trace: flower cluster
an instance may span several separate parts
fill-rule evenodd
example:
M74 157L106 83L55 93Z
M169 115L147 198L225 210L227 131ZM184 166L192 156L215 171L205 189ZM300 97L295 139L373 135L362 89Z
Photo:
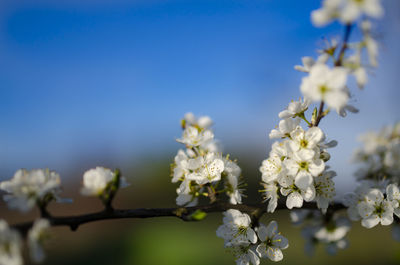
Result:
M383 10L379 0L365 0L361 1L351 0L324 0L321 9L313 11L311 16L314 24L322 26L335 19L338 19L346 25L346 32L342 44L334 38L331 42L327 42L327 46L320 51L320 55L316 61L310 57L302 57L303 66L295 66L296 70L308 73L308 76L304 77L301 84L300 89L303 95L313 102L317 102L322 101L328 108L333 109L342 116L346 116L346 111L355 112L359 111L348 103L351 97L350 92L347 86L348 75L352 75L355 77L358 87L362 88L366 85L368 78L366 67L377 67L378 45L371 33L372 24L368 17L372 17L377 18L382 16ZM349 36L352 28L357 22L362 35L362 40L358 42L349 42ZM363 61L362 56L365 49L369 59L369 63ZM360 20L361 15L366 15Z
M175 162L172 166L172 183L180 182L180 186L177 189L178 196L175 202L179 205L196 205L199 197L202 196L209 197L211 201L215 201L218 194L224 192L230 197L230 203L235 204L241 203L242 197L239 180L240 180L241 170L235 161L230 160L229 155L223 156L219 146L215 139L211 129L212 121L209 117L205 116L197 118L191 113L187 113L182 121L183 135L177 141L185 144L186 150L179 150L175 158Z
M338 19L341 23L345 24L349 24L355 21L363 15L374 18L381 18L384 12L379 0L324 0L320 9L316 10L311 13L311 17L313 22L316 26L322 26L327 24L336 19Z
M394 220L394 215L400 216L400 208L399 203L400 197L400 193L398 185L400 180L400 167L399 163L400 155L400 122L394 125L385 127L379 132L370 132L360 137L364 147L358 149L355 153L355 161L362 162L364 166L355 173L361 184L353 192L345 195L343 202L348 208L347 211L351 220L356 221L361 220L361 224L367 228L371 228L379 224L384 225L391 225Z
M363 167L355 173L360 183L354 192L345 195L343 202L348 208L347 211L350 219L354 221L361 220L361 224L367 228L371 228L379 224L384 225L391 225L394 220L394 215L400 216L400 210L399 206L400 194L398 185L400 180L400 167L399 163L400 157L400 122L394 125L385 127L378 132L370 132L361 136L360 139L363 143L362 147L356 150L355 155L355 161L363 163Z
M349 43L349 38L353 23L357 22L362 13L377 18L383 13L379 1L325 0L321 9L314 11L312 17L314 23L322 25L338 17L346 26L345 34L341 43L335 39L327 43L327 47L322 50L317 60L310 57L302 57L303 66L295 66L295 69L308 74L302 80L300 88L303 98L298 101L291 102L287 109L278 114L281 119L278 128L271 130L270 139L278 138L282 140L273 144L268 159L264 160L260 168L266 200L269 200L268 211L273 212L276 208L279 195L287 196L286 204L289 209L296 207L302 207L304 201L316 201L319 208L325 213L335 194L334 183L332 179L337 173L328 169L325 164L330 158L327 148L337 145L335 141L325 142L325 134L318 126L321 119L327 115L332 108L341 116L346 116L347 111L354 112L359 111L349 104L351 96L347 84L349 75L353 74L359 87L364 87L367 81L367 74L361 58L364 47L369 55L370 65L376 66L377 48L376 42L371 35L371 22L365 19L359 25L364 40L357 43ZM388 153L388 162L394 161L399 152L395 144L391 146L393 151ZM306 112L314 102L319 103L319 107L315 107L310 118L306 118ZM304 130L299 123L303 120L307 123L308 128Z
M232 250L236 258L236 263L239 265L246 265L250 264L258 265L260 262L260 258L268 258L273 261L279 261L283 259L283 255L282 250L288 248L288 240L278 232L278 226L275 221L271 221L268 226L261 224L253 229L250 216L235 209L230 209L224 213L223 224L217 229L216 236L223 238L225 243L225 247Z
M356 176L360 179L379 180L385 178L394 183L400 183L400 177L400 122L399 122L391 126L387 126L383 128L378 132L369 132L359 137L360 141L364 144L361 148L357 149L354 156L354 160L357 162L362 163L362 167L356 172Z
M314 255L316 245L321 244L325 245L326 251L332 255L336 254L339 249L345 249L348 245L348 240L345 238L351 227L350 221L347 218L336 215L329 219L327 219L318 212L314 210L297 210L291 211L290 217L294 225L303 226L302 231L302 236L306 239L305 250L308 255Z
M319 208L325 213L329 204L335 195L334 183L331 179L336 175L334 171L324 170L328 167L324 164L330 157L327 148L335 145L336 141L325 142L325 135L319 127L312 126L305 131L300 125L300 119L304 119L309 123L305 117L305 112L309 106L309 101L300 99L299 101L291 102L286 110L282 111L279 115L282 119L279 124L278 128L271 131L270 138L281 138L282 141L273 143L268 159L264 160L260 168L264 187L265 197L269 201L268 208L268 212L273 212L277 206L279 195L287 196L286 205L290 210L294 207L302 207L304 201L316 201Z

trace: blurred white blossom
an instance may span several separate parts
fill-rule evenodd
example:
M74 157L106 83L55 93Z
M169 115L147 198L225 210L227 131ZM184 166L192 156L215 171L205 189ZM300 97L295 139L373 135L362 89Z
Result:
M48 240L49 236L49 232L50 224L48 220L46 219L39 219L34 222L33 226L29 231L27 240L29 248L31 258L35 263L39 263L43 261L45 258L45 254L43 248L44 243Z
M310 70L309 75L303 78L300 89L304 96L311 99L313 101L323 101L330 107L334 109L339 113L340 109L344 107L348 103L349 95L346 87L347 75L347 71L342 67L335 67L331 69L327 65L323 64L315 64Z
M384 12L380 2L380 0L324 0L320 9L313 11L311 15L312 21L316 26L323 26L329 23L334 19L338 19L344 24L351 24L363 15L375 18L380 18Z
M8 181L4 181L0 183L0 188L8 193L3 198L11 209L17 209L23 212L27 212L28 211L38 204L46 204L52 200L60 200L58 195L61 191L61 183L59 174L48 169L35 169L31 170L21 169L17 171L12 179Z
M23 261L21 251L22 245L21 238L18 232L14 230L9 227L6 221L0 219L0 265L22 265Z

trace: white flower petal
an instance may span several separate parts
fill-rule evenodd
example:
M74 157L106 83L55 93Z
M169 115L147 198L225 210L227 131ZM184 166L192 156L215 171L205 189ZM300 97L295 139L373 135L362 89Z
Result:
M283 259L283 255L281 249L278 248L268 247L267 252L267 256L270 260L275 261L279 261Z
M292 209L294 207L301 208L303 204L303 197L297 192L293 192L289 194L286 201L286 205L288 209Z

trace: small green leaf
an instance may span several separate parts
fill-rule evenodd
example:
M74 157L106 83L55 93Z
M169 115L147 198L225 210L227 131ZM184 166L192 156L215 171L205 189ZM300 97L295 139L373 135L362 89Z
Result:
M207 215L207 213L203 211L199 210L197 210L192 214L190 215L192 216L190 216L192 220L199 221L203 220Z

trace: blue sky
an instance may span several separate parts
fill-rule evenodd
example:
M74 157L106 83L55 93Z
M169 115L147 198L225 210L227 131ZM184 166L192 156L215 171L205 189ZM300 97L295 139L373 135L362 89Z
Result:
M322 47L323 37L341 36L341 28L338 23L321 29L313 27L309 18L310 12L319 7L319 1L258 0L216 1L150 1L74 1L3 1L0 5L0 119L2 124L0 132L0 172L8 179L17 168L49 167L64 172L76 162L87 158L92 164L108 161L112 164L124 164L136 157L174 152L180 146L173 141L180 134L178 122L186 111L209 115L215 120L216 135L224 145L252 149L259 153L267 150L267 133L278 121L277 113L292 99L298 98L302 74L292 70L304 55L315 56L316 49ZM390 1L386 4L387 16L377 27L383 46L380 66L364 92L355 91L357 101L355 105L361 109L360 113L343 119L332 116L325 123L329 136L342 142L333 153L350 155L357 134L369 128L377 128L381 125L399 120L398 89L399 50L399 4ZM347 165L348 159L342 155L341 159L332 161L339 166Z

